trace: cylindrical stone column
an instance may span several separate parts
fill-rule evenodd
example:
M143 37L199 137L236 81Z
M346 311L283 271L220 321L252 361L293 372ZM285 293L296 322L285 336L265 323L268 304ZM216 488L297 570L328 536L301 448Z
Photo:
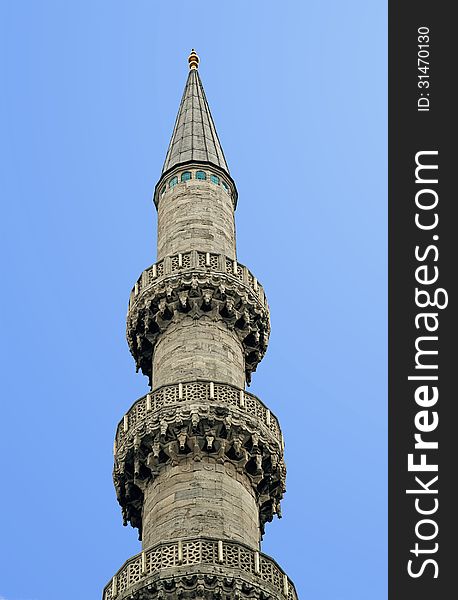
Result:
M158 198L158 226L157 259L161 260L165 256L197 250L225 255L234 260L236 256L235 240L234 207L231 191L223 176L214 169L202 167L183 167L173 170L161 183ZM183 173L189 174L190 179L182 181Z
M172 384L200 379L231 384L243 389L245 382L244 356L242 346L235 332L230 330L222 321L213 321L205 316L197 320L187 317L175 324L170 325L157 343L153 356L153 389L168 384Z
M238 541L249 545L254 548L259 548L260 533L258 510L253 491L245 474L238 472L231 463L220 464L212 458L205 457L197 462L191 459L176 466L167 465L158 477L146 487L143 508L143 548L148 548L156 543L201 536Z

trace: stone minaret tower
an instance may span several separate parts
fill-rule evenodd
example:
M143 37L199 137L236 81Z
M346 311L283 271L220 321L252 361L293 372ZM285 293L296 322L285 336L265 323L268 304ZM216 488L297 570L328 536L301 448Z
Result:
M104 589L103 600L119 599L152 600L257 598L261 600L297 600L294 586L275 561L259 551L265 523L280 513L280 501L286 488L282 436L277 419L260 399L244 390L266 350L269 336L269 312L264 290L252 273L236 259L234 214L238 195L224 156L197 69L199 60L194 50L189 57L190 70L162 173L153 195L158 214L157 262L142 273L130 295L127 319L127 339L136 364L149 379L151 391L132 405L117 427L114 449L114 483L125 522L138 529L143 551L126 562Z

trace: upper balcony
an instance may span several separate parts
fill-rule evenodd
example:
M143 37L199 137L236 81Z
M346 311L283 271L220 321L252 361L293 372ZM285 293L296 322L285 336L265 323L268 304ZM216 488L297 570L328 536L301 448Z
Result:
M230 330L234 331L243 346L246 382L250 383L251 375L266 352L270 331L269 310L264 290L252 273L244 266L224 255L194 250L168 256L145 270L137 281L130 295L127 319L127 339L138 369L148 376L152 386L152 360L154 349L160 335L164 333L169 324L187 316L197 319L205 317L224 322Z

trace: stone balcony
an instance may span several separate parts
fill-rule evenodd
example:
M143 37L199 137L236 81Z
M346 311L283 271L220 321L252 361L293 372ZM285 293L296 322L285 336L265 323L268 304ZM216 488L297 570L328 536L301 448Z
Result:
M191 251L186 253L169 256L154 264L143 272L140 276L132 289L129 299L129 310L133 307L142 292L151 285L159 278L191 270L195 270L207 272L210 271L224 273L230 277L246 285L250 290L255 295L265 308L268 308L267 300L262 286L250 271L246 267L224 255L197 251Z
M125 562L112 579L104 588L102 600L122 600L126 598L134 600L152 600L158 598L165 600L199 598L255 598L259 600L270 598L278 600L297 600L297 594L293 583L272 558L251 548L244 544L203 537L174 542L158 544L134 556Z
M153 420L158 419L157 415L163 409L183 406L192 402L221 405L231 407L257 421L264 430L272 435L279 447L283 449L283 438L277 418L264 404L257 396L234 386L222 383L201 380L196 381L164 386L139 398L127 412L117 426L114 449L118 457L124 456L128 446L128 439L132 439L144 428L149 417Z
M153 385L152 358L157 341L171 323L176 323L187 317L221 322L238 337L243 348L246 382L250 383L251 375L266 352L270 331L269 309L263 288L247 268L223 255L194 251L168 256L142 273L130 295L127 319L127 340L138 369L148 376L151 386Z
M256 396L229 384L200 380L163 386L137 400L118 425L114 447L114 482L118 499L123 511L124 524L130 523L142 533L144 494L147 485L168 467L180 464L188 467L196 461L216 465L228 465L243 476L253 491L257 506L260 528L263 533L265 523L271 521L276 514L281 517L280 502L285 491L286 469L284 462L284 444L278 420Z

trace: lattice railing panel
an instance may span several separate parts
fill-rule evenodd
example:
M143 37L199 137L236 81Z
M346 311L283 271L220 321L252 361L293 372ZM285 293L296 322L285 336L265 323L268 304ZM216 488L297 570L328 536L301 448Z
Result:
M225 568L232 573L244 573L259 580L263 584L267 584L276 591L278 597L287 600L297 600L297 595L293 584L273 559L250 548L243 544L206 538L193 539L160 544L137 555L128 560L107 585L104 590L103 600L113 600L124 593L147 576L168 569L180 566L185 567L193 565L214 565L218 567L218 571L224 573Z
M261 285L257 281L250 271L244 266L226 256L198 251L194 254L191 252L169 256L146 269L136 283L131 293L130 300L130 305L134 304L139 294L156 282L159 278L169 275L192 269L204 269L208 271L222 272L235 278L249 287L252 292L260 299L263 304L266 304L265 295Z
M210 402L234 407L252 417L256 417L270 432L281 446L281 430L277 419L256 396L245 391L228 384L214 383L202 380L173 385L163 386L136 401L118 425L116 436L116 446L118 450L122 447L128 431L140 424L147 418L149 413L154 413L162 408L186 402Z

